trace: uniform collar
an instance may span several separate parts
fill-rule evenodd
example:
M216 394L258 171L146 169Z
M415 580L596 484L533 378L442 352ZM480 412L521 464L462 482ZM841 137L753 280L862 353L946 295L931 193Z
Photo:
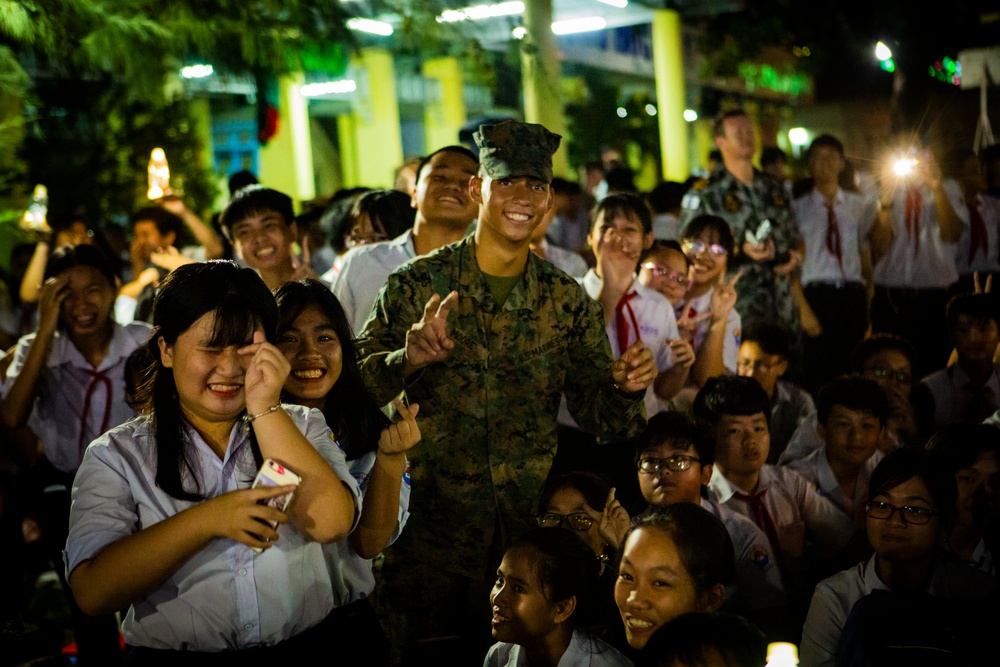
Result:
M459 299L467 296L479 302L480 306L492 310L494 299L476 258L476 244L474 236L468 236L458 243L459 262L455 263L453 277L458 286ZM503 306L502 310L536 310L539 302L539 283L538 278L544 261L529 250L525 270L520 281L515 286Z
M52 350L46 360L46 367L54 367L66 364L74 367L102 371L113 366L122 358L128 356L124 351L124 343L121 326L116 322L112 320L112 331L107 353L98 368L94 369L72 342L69 336L62 330L56 331L52 344Z

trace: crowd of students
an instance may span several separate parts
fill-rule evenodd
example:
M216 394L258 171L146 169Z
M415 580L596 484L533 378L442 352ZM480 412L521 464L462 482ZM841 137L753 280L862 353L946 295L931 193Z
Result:
M1000 268L1000 229L999 168L964 153L938 163L925 151L911 176L849 180L841 142L821 135L808 150L809 179L792 185L752 167L756 145L740 111L720 115L715 129L720 165L707 177L641 194L612 176L582 186L552 177L551 157L560 140L542 127L513 122L483 127L475 136L480 153L450 145L399 168L400 191L357 189L311 204L296 218L290 198L239 173L228 206L208 224L175 197L135 211L128 245L77 221L18 254L26 262L1 325L9 348L0 362L5 466L0 509L20 589L48 563L63 579L81 665L217 664L334 655L353 664L623 665L764 665L768 642L793 642L806 666L881 664L988 664L1000 610L992 552L1000 535L995 505L1000 473L1000 300L990 292ZM299 476L298 486L250 487L268 458ZM16 619L24 595L12 595L2 612ZM293 490L291 505L268 502Z

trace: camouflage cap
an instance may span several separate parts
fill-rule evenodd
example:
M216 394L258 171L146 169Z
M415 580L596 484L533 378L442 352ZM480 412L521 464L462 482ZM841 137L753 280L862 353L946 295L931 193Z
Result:
M528 176L551 182L553 177L552 164L552 156L559 147L561 136L551 132L542 125L509 120L497 124L481 125L478 131L474 133L474 139L480 151L480 165L491 178L506 178L514 176Z

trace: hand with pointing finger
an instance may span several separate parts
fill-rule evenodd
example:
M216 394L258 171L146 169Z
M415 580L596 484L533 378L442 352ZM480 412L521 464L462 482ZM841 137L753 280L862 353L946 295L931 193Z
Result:
M645 347L640 339L625 350L621 357L612 363L612 373L615 385L623 392L630 393L645 391L653 382L657 375L657 369L652 354L649 349Z
M585 505L585 511L598 525L598 534L607 544L617 551L621 546L625 536L630 526L631 518L628 513L615 498L616 489L611 487L603 511L597 511Z
M457 303L458 293L452 290L442 302L440 295L434 294L426 304L421 320L413 325L406 335L403 372L405 377L426 366L445 360L455 346L448 334L447 319L450 310Z

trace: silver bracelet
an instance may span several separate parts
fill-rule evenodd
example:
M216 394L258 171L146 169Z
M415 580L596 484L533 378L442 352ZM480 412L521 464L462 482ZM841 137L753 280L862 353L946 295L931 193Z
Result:
M246 415L244 419L247 423L251 423L258 418L274 412L282 408L280 401L266 410L255 415Z

